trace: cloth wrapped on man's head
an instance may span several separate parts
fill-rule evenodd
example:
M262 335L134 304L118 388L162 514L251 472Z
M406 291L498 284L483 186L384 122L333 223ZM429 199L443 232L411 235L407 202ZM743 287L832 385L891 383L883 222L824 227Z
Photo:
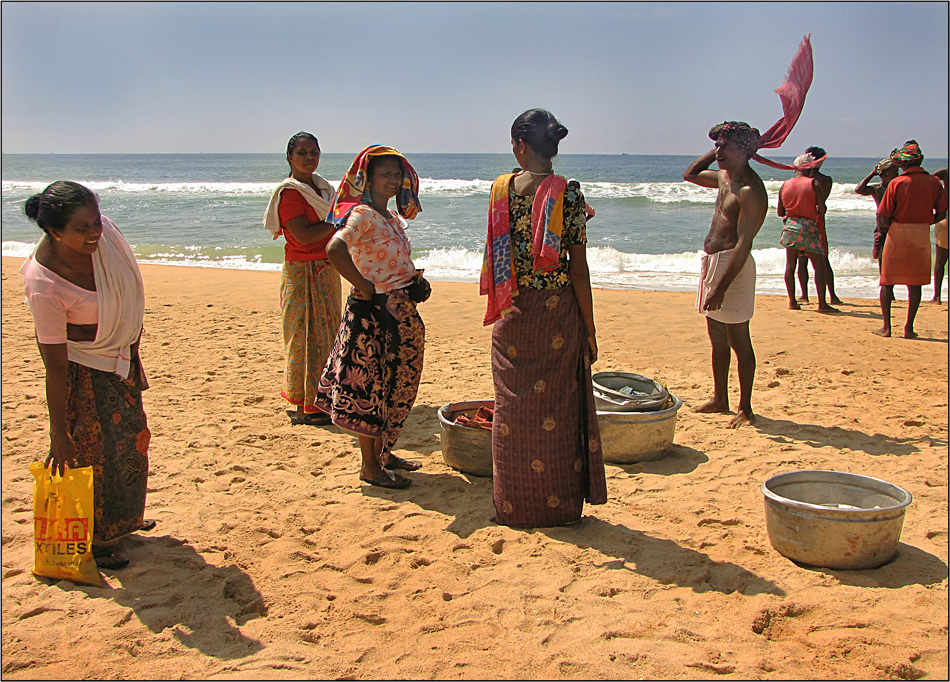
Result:
M793 165L798 166L811 162L816 160L814 156L810 153L807 152L800 155L794 160Z
M915 140L910 140L900 147L892 151L890 159L895 163L902 168L917 166L921 164L924 158L918 144Z
M878 173L885 171L889 169L894 166L894 162L889 158L882 159L877 165L876 169Z
M734 143L744 151L751 157L755 154L759 147L761 137L759 131L755 128L751 127L748 123L736 121L726 121L713 127L709 132L709 138L715 141L721 140L720 139Z

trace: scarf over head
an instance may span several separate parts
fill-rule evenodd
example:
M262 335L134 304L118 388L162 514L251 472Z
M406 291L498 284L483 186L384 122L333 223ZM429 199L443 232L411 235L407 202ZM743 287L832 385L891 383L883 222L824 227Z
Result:
M907 167L919 165L923 161L924 157L919 147L918 143L914 140L906 141L903 146L892 151L890 159L900 167Z
M815 161L815 157L810 153L803 153L797 157L793 163L793 165L797 167L810 162Z
M402 186L396 196L398 212L405 218L411 220L422 210L419 198L419 179L414 169L405 157L394 148L381 145L371 145L362 150L356 157L340 183L328 220L338 228L342 227L354 207L362 203L369 203L363 199L369 190L367 169L370 159L380 156L397 156L401 162L403 170Z
M760 135L758 130L751 127L748 123L736 121L727 121L713 127L708 134L709 138L715 141L722 139L734 143L751 157L754 155L760 144Z
M281 233L279 214L279 198L283 190L287 188L293 188L299 192L316 213L319 219L326 220L334 198L334 192L332 186L321 176L317 173L312 173L312 180L320 191L319 193L315 192L312 187L291 177L285 178L273 191L262 221L265 228L277 239Z
M491 325L511 310L513 298L518 294L510 232L509 185L515 174L507 174L498 177L493 184L490 197L488 228L483 265L480 278L480 295L488 295L488 303L483 325ZM567 181L563 176L551 175L542 181L534 197L531 214L533 271L542 272L557 267L560 261L561 237L563 229L563 204Z

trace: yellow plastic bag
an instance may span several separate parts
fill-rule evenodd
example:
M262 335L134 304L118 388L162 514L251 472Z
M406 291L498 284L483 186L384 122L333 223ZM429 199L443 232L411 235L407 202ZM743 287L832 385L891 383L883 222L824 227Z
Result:
M51 469L45 468L42 462L36 461L29 468L34 477L34 530L35 558L33 571L35 575L97 586L103 585L92 553L92 544L94 517L93 467L66 468L64 476L54 475Z

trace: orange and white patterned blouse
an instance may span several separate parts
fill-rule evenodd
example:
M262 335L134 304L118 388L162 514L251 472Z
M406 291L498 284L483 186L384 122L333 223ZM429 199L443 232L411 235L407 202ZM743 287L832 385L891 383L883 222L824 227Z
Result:
M346 242L351 259L363 277L374 283L376 293L386 293L409 285L417 270L411 258L411 244L405 230L407 222L394 211L389 210L387 217L366 204L360 204L353 209L344 226L333 235Z

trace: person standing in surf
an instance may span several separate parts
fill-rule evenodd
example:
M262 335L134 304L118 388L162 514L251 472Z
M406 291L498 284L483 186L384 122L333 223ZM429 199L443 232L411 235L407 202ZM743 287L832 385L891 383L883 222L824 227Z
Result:
M708 334L711 342L714 391L713 398L693 410L702 413L729 413L728 376L732 349L737 354L740 400L737 413L728 426L734 428L754 421L751 400L755 369L755 357L750 334L749 322L754 312L756 271L751 249L768 211L768 198L763 182L748 163L759 147L760 139L759 131L743 122L728 121L711 128L709 136L715 143L714 148L692 162L683 175L684 181L718 190L715 213L705 243L696 309L706 316ZM719 164L719 171L709 169L714 160Z

